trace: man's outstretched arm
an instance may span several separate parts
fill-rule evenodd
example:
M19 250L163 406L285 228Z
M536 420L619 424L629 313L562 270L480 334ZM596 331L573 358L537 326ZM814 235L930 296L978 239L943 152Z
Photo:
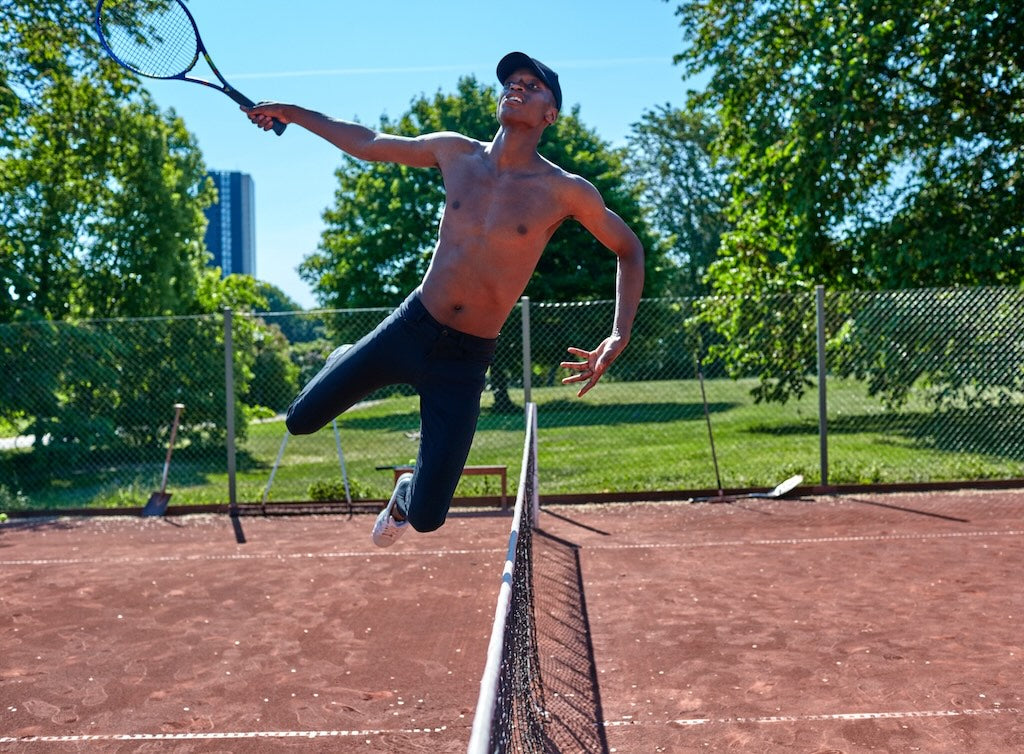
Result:
M406 137L379 132L359 124L338 119L295 105L279 103L261 103L252 108L241 108L253 123L265 130L272 129L274 118L283 123L294 123L323 138L351 156L368 161L398 163L414 167L436 167L438 163L436 148L444 139L461 138L454 134L429 134L416 137Z
M615 289L615 308L611 334L592 350L570 346L567 352L582 359L577 362L562 362L561 366L576 372L563 380L564 384L584 383L577 394L582 396L597 384L603 374L625 348L628 343L643 290L644 278L644 251L640 240L621 218L605 206L597 190L587 183L581 207L575 217L603 244L616 254L618 258Z

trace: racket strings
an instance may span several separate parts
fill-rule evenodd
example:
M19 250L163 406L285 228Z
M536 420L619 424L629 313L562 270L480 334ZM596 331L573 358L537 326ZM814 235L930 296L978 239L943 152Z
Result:
M170 78L189 71L198 59L199 45L194 27L187 14L178 2L145 3L146 9L140 10L140 2L127 0L123 2L104 2L100 14L100 30L110 51L127 67L143 75L158 78Z

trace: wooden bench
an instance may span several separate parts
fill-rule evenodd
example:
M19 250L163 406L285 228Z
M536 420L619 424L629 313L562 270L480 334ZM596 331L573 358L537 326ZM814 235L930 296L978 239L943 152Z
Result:
M507 508L507 465L470 465L463 468L463 475L496 475L500 477L501 485L501 505L503 509ZM392 470L394 475L394 481L396 484L401 475L405 473L411 473L414 468L412 465L400 465L396 466L377 466L377 470Z

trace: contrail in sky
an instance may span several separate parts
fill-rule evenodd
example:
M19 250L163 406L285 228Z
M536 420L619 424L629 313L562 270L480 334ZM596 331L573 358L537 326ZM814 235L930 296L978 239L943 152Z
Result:
M391 67L362 67L282 71L235 73L226 74L232 79L304 78L326 76L348 76L448 72L459 72L484 68L492 64L458 65ZM634 57L632 58L611 58L555 61L551 64L558 69L590 69L620 66L673 63L669 57Z

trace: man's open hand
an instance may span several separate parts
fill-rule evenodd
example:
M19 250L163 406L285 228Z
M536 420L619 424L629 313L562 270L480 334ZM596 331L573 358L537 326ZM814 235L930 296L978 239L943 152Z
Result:
M580 398L597 384L603 374L625 347L626 343L621 337L611 336L603 341L596 349L591 351L575 347L569 347L567 352L583 360L578 362L564 361L559 365L576 373L562 380L562 384L584 383L577 394Z

